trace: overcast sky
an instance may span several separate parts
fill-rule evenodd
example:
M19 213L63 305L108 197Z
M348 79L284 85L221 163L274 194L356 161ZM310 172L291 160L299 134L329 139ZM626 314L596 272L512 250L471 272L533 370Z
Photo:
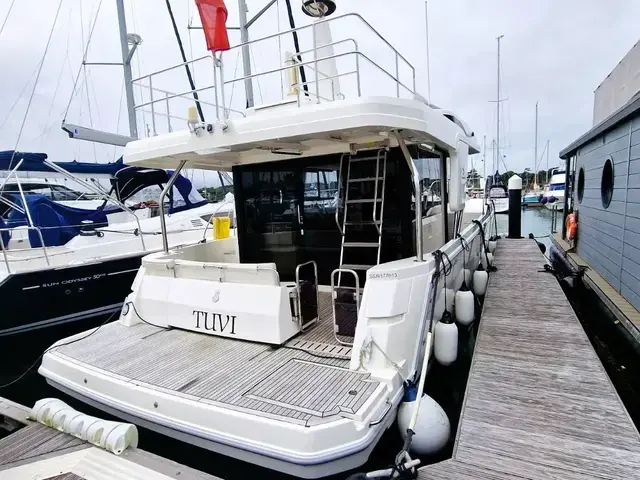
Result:
M495 136L496 74L496 37L502 34L502 107L501 144L507 167L517 171L533 167L535 102L539 101L539 155L550 140L550 166L557 165L557 152L592 126L593 91L638 39L639 0L428 0L431 101L456 112L473 128L480 141L486 133L489 145ZM64 0L18 148L25 151L46 151L53 160L111 161L121 153L116 149L68 139L59 127L70 99L86 42L100 0ZM59 0L17 1L0 36L0 149L14 149ZM420 0L338 0L338 13L359 12L416 67L418 92L428 97L424 3ZM111 66L87 67L87 75L81 74L67 116L67 120L125 134L128 130L120 68ZM134 77L181 62L164 0L126 0L128 30L139 33L144 41L133 63ZM115 0L103 0L87 55L87 61L118 62L120 57ZM188 57L198 57L206 52L201 31L186 29L191 16L199 24L193 0L171 0ZM281 0L279 16L275 7L251 28L252 39L286 28L285 6ZM254 70L273 68L280 55L292 46L272 44L254 47ZM277 78L254 86L259 100L276 99L281 94ZM366 53L389 68L394 67L380 45L371 38L363 43ZM348 23L334 26L333 40L366 33ZM162 88L174 91L187 88L183 73L167 78ZM231 50L226 77L241 75L236 65L237 53ZM228 25L237 25L237 3L228 0L229 16ZM292 0L298 26L309 22L300 11L300 0ZM210 68L202 65L195 75L199 85L206 83ZM239 83L231 105L240 106L245 99ZM250 18L266 1L248 0ZM0 0L0 26L12 1ZM301 35L302 49L310 48L310 37ZM230 32L231 44L240 42L237 32ZM184 122L174 121L173 128L184 128ZM186 106L177 106L183 116ZM478 158L475 167L483 170ZM486 152L491 166L491 151Z

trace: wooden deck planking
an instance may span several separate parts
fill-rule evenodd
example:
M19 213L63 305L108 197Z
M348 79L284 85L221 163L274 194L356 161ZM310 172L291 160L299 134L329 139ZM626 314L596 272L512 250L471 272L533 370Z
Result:
M558 479L569 480L580 478L608 479L635 478L640 470L640 437L556 279L543 270L544 259L535 242L528 240L500 240L495 257L496 271L490 278L452 460L421 468L419 478L435 480L457 479Z

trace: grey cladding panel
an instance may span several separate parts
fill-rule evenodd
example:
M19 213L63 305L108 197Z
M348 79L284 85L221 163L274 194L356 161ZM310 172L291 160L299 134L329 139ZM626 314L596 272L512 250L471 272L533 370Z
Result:
M635 203L631 201L630 200L627 204L626 214L628 219L630 217L640 219L640 203Z
M599 221L607 223L616 226L622 227L624 224L624 219L625 217L621 214L606 211L602 209L596 209L587 207L582 204L579 204L579 215L585 215L595 219Z
M610 261L612 268L608 269L612 271L621 266L622 257L621 248L617 251L610 247L609 244L600 241L595 237L590 234L594 232L591 232L583 230L580 234L580 240L582 244L588 245L602 257ZM617 266L613 267L613 265Z
M592 237L589 240L603 245L605 249L602 253L608 254L608 249L610 249L617 254L621 254L623 244L621 236L615 237L601 231L598 225L591 225L585 222L580 222L580 235L586 235Z
M612 200L608 208L605 209L602 205L602 202L600 198L584 198L581 205L584 207L587 207L603 211L608 213L610 212L614 213L623 214L624 212L624 201L616 201Z
M577 251L577 253L609 283L614 289L619 289L619 266L617 266L601 255L599 252L586 242L579 241Z
M633 305L636 309L640 310L640 295L639 295L624 284L622 284L620 292L623 297Z
M624 251L624 257L640 265L640 245L636 244L625 244ZM638 272L637 277L640 278L640 272Z
M640 233L636 233L627 228L624 233L624 242L629 245L638 248L640 248Z
M640 234L640 219L631 217L626 217L625 226L626 224L626 230Z
M631 188L640 188L640 174L631 174L633 175L629 175L628 183L628 187Z
M593 211L586 209L579 209L579 229L581 230L585 226L593 228L610 236L616 238L621 238L623 230L622 226L612 224L602 221L591 215Z

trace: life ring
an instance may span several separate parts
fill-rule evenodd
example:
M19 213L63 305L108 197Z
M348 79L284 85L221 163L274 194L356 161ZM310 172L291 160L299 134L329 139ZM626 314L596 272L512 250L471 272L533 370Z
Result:
M571 241L575 239L577 231L577 222L575 213L573 213L568 215L566 221L566 225L567 239Z

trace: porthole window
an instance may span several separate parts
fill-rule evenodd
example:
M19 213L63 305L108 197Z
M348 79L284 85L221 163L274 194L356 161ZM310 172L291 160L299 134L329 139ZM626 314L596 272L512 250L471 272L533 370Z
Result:
M611 202L613 194L614 184L614 178L613 163L609 157L605 162L602 173L601 186L601 196L602 204L604 208L608 208Z
M585 176L584 168L582 166L579 170L578 176L577 187L577 191L578 199L579 203L583 203L582 202L584 194Z

